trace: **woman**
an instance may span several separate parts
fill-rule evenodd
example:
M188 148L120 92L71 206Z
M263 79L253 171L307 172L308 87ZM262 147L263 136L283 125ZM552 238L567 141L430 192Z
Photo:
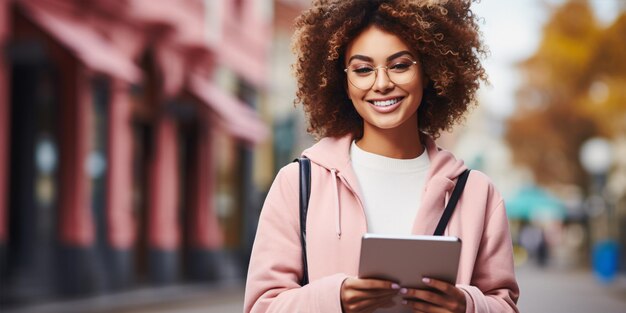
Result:
M437 147L433 139L461 119L474 100L475 92L486 76L478 57L484 54L475 17L471 14L469 1L385 0L373 1L347 0L319 1L297 19L294 47L298 58L295 67L298 84L297 99L304 107L310 123L309 131L322 140L302 153L311 160L311 192L307 222L307 243L309 284L301 287L302 267L298 212L298 163L287 165L277 175L264 204L250 262L245 299L244 312L370 312L393 305L393 300L400 297L405 305L416 312L517 312L516 303L519 291L514 274L511 242L503 200L486 176L473 170L444 234L461 238L463 245L457 281L455 285L433 279L424 279L431 290L409 289L389 281L357 278L361 237L365 233L432 235L457 178L467 167L450 153Z

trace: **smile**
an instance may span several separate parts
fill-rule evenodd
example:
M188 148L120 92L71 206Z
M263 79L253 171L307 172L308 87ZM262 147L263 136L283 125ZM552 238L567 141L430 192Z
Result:
M386 107L391 106L399 102L403 99L403 97L399 97L397 98L385 100L368 100L368 102L369 102L375 106L380 107Z

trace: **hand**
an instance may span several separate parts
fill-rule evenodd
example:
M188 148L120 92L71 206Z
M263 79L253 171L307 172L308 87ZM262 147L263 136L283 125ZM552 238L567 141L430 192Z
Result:
M400 286L395 283L389 281L373 279L361 279L353 277L349 277L343 281L340 292L342 311L345 313L351 313L355 312L362 313L368 313L382 307L389 307L394 306L393 297L398 294Z
M412 308L414 312L447 313L464 313L466 310L466 301L464 292L453 285L443 281L428 278L424 278L423 281L426 285L433 288L435 290L411 289L402 288L400 292L405 300L403 303Z

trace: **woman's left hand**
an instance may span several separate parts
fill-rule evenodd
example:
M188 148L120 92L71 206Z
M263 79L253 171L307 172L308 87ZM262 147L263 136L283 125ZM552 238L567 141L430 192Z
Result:
M412 308L414 312L449 313L464 313L466 310L466 301L464 292L453 285L446 282L434 279L424 278L423 281L426 285L433 288L435 290L415 289L402 288L400 291L401 296L405 299L406 305Z

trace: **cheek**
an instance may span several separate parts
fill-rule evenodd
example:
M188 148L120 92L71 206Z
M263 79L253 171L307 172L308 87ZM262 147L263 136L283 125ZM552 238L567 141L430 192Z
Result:
M362 99L366 92L363 91L356 88L356 87L350 85L348 86L347 87L347 92L348 98L352 100L353 101L357 101L361 99Z
M416 81L414 85L410 87L410 93L415 97L421 99L423 96L424 90L423 81L419 80L420 81Z

